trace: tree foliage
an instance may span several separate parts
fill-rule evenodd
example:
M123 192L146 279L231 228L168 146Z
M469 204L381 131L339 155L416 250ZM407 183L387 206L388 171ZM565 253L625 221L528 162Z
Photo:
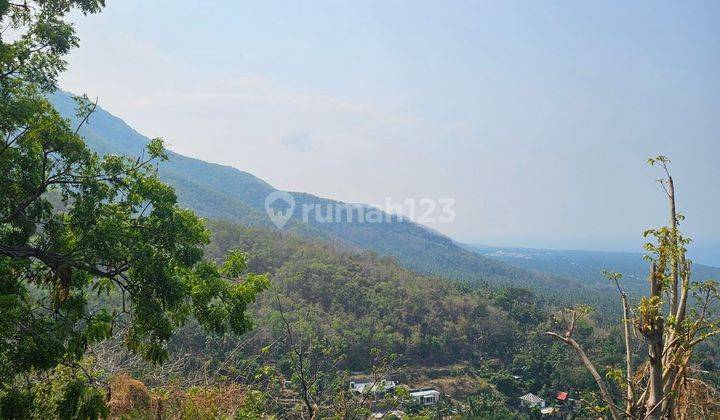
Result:
M55 89L57 75L66 68L62 56L79 43L71 24L63 19L72 10L95 14L105 5L102 0L53 1L0 2L0 22L15 35L0 42L0 264L0 398L2 402L19 401L20 394L31 392L22 385L18 378L41 380L44 374L62 366L83 370L78 363L89 345L108 338L119 324L127 323L125 343L131 350L156 363L167 357L165 347L174 330L193 315L207 331L244 333L252 326L244 310L268 281L264 276L244 275L245 256L232 251L223 267L203 260L203 248L211 237L201 220L192 211L178 207L175 192L157 178L156 164L167 157L160 138L148 143L145 156L135 159L112 155L101 157L89 150L78 133L80 125L88 123L95 105L83 97L78 100L79 125L73 128L48 102L45 95ZM76 402L84 392L75 390ZM90 294L99 296L89 305ZM93 376L84 371L90 383Z

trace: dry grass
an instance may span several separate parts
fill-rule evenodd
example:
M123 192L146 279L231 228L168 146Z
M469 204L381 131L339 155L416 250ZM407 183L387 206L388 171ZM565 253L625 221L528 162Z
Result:
M134 379L127 374L123 373L114 377L110 383L110 399L108 403L111 410L111 418L116 419L184 419L233 418L238 410L244 405L246 394L246 389L240 385L236 384L196 387L185 389L175 386L171 386L149 390L143 382Z
M153 405L153 399L146 385L124 373L121 373L113 378L110 382L110 398L108 403L113 417L122 417L137 412L150 412Z
M427 387L432 386L444 393L456 397L464 397L478 393L480 387L486 386L487 382L477 377L468 366L467 364L454 364L445 366L422 367L406 368L401 370L397 376L401 382L411 388Z

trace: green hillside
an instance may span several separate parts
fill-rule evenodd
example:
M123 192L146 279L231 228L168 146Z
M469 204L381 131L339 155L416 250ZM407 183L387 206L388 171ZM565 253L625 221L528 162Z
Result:
M508 416L519 408L517 397L527 392L552 395L555 390L592 388L591 378L579 365L560 363L570 354L565 347L551 340L542 333L549 324L548 312L542 300L525 289L502 289L494 292L483 288L469 289L455 282L418 274L397 265L393 260L365 252L348 252L327 242L304 238L294 233L240 225L223 221L209 221L213 240L205 253L208 258L221 261L230 249L237 248L248 254L248 271L269 273L273 289L261 294L253 307L254 329L242 337L207 335L195 324L186 325L171 341L171 359L164 366L151 366L125 353L118 354L116 341L111 341L95 351L100 354L112 354L111 360L98 360L98 367L109 373L128 372L152 386L162 386L175 380L187 387L221 381L243 384L275 396L276 391L266 376L292 377L290 350L282 317L286 317L293 331L295 342L307 350L309 364L319 364L321 385L316 390L320 404L332 405L337 386L343 387L343 372L368 373L378 361L372 350L376 348L383 357L394 353L398 358L385 375L409 387L435 386L451 396L457 409L476 399L493 401L489 407L479 404L483 411L498 411ZM583 339L595 350L591 353L609 366L619 362L609 349L615 350L607 331L584 323L582 327ZM268 406L268 410L282 413L282 406Z
M476 284L486 284L491 286L508 285L528 287L551 294L561 291L564 297L583 296L587 293L580 282L547 274L530 272L480 255L460 247L449 238L407 220L393 216L388 223L319 223L310 217L310 224L302 223L301 207L305 204L333 205L339 202L318 197L305 193L292 193L297 205L291 221L284 228L307 236L339 241L348 246L364 249L395 258L405 266L418 272ZM250 174L231 167L211 163L170 152L170 159L159 166L160 177L175 188L180 203L193 209L201 216L238 222L246 225L268 227L273 226L265 213L265 197L275 190L271 185ZM149 140L120 119L99 107L81 131L90 148L102 154L138 155ZM60 91L51 97L53 104L66 118L75 119L74 102L69 94Z

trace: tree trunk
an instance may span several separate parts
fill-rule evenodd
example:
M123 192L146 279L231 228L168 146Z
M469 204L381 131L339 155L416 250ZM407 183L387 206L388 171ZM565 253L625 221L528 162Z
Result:
M644 325L644 335L648 345L649 366L650 374L647 391L648 395L646 406L647 418L651 420L660 420L662 415L663 389L663 375L664 323L661 312L658 319L648 319L648 325ZM661 280L659 277L662 273L658 274L658 268L653 264L649 278L650 284L650 297L661 297Z
M668 194L670 202L670 224L673 237L673 245L677 246L678 235L677 228L677 221L676 206L674 185L672 177L668 175ZM671 275L672 273L672 294L671 311L670 313L675 314L678 309L678 288L679 266L678 256L673 253L672 257Z
M630 332L631 329L629 317L629 306L627 296L624 292L621 292L623 307L624 339L625 339L626 355L626 403L626 412L631 414L634 410L634 391L633 386L632 347Z
M648 339L649 360L650 370L650 376L648 386L648 396L646 408L647 418L651 420L660 420L662 415L663 389L663 366L662 361L663 345L662 334L656 335Z

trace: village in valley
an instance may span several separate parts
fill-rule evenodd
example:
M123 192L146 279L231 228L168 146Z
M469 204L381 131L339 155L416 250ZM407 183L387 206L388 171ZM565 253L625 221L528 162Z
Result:
M392 375L373 379L372 375L356 372L348 379L348 391L354 396L361 399L362 404L369 408L371 412L370 418L378 419L413 418L419 414L423 414L450 419L467 410L466 403L469 382L467 377L457 377L450 379L443 377L417 382L412 375L408 376L409 383L404 383ZM532 418L555 419L569 419L580 410L581 400L570 390L553 390L537 395L531 392L517 395L516 400L507 402L516 408L519 413L523 413ZM522 377L515 375L513 379L520 381ZM429 369L426 373L440 370ZM407 375L397 375L397 377L404 377Z

